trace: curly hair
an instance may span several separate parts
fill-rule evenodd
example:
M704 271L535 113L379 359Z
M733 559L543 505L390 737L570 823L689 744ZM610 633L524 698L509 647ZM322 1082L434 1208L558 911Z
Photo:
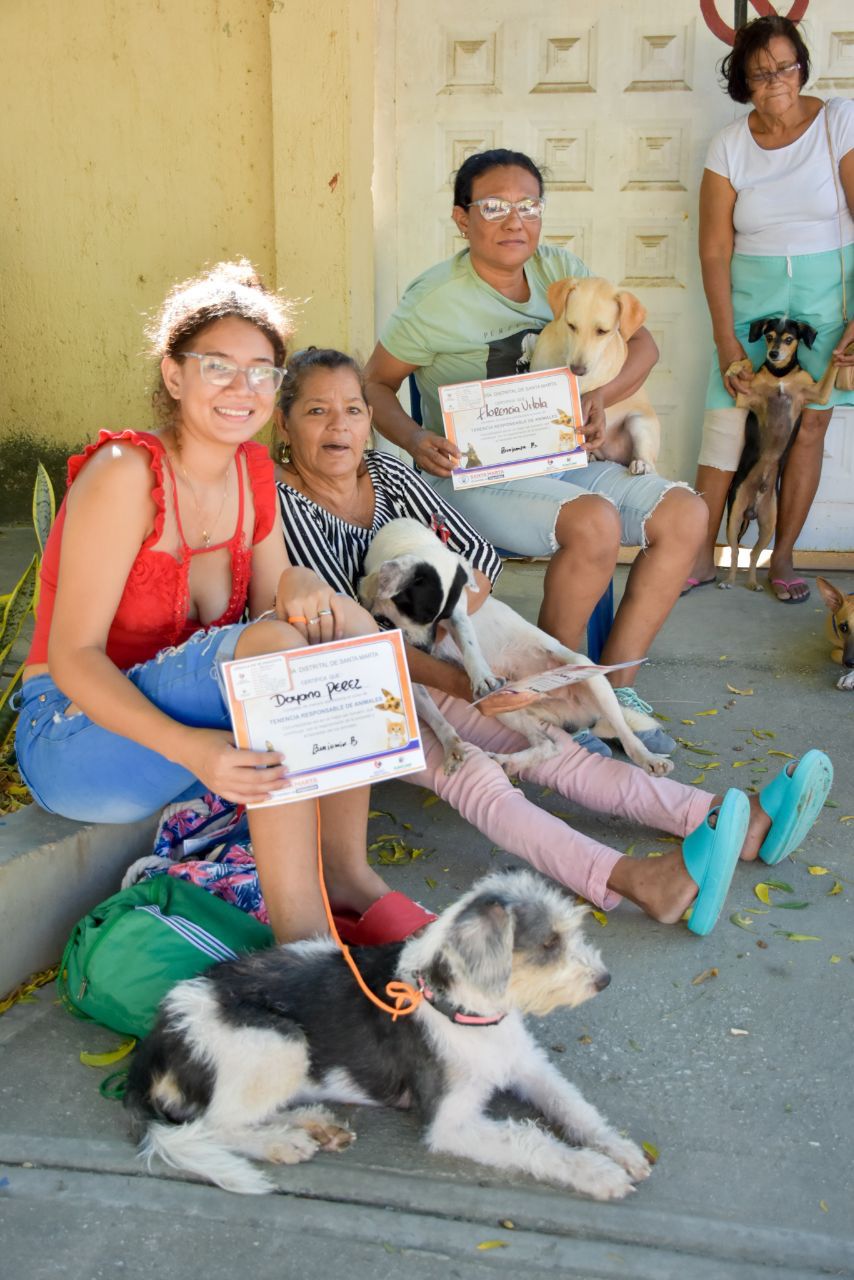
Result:
M796 24L786 17L773 15L754 19L737 30L732 51L722 60L720 68L728 95L737 103L746 104L751 100L752 92L747 79L748 64L753 57L767 48L773 38L782 37L788 40L794 48L796 60L800 65L800 82L801 88L808 81L810 72L810 54Z
M202 274L174 285L146 330L151 357L159 363L164 357L180 355L200 332L219 320L233 316L247 321L257 327L271 341L277 366L285 365L286 342L293 332L293 308L290 302L266 288L253 265L246 258L235 261L218 263ZM176 405L159 372L152 399L156 414L164 422L173 421Z

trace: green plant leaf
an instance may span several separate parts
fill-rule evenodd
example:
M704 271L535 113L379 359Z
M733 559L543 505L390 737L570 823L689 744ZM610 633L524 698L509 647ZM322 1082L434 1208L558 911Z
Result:
M6 603L0 623L0 668L5 661L23 625L24 621L32 606L36 589L38 569L38 556L34 555L29 565L13 589Z
M11 749L17 716L11 705L11 697L21 680L25 663L21 663L0 694L0 761L4 760Z
M53 487L48 474L43 464L38 462L32 505L32 513L33 523L42 556L45 546L55 515L55 497Z

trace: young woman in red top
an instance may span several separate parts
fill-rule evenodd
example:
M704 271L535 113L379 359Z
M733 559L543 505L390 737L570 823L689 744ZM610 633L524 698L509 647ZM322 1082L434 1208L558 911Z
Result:
M163 420L159 432L106 432L69 465L69 488L45 550L37 624L22 691L17 750L22 774L38 802L48 810L81 820L124 822L156 812L167 803L211 791L240 804L262 800L286 783L287 763L280 753L235 749L217 668L225 661L373 631L377 625L353 600L336 593L310 570L289 566L279 526L272 463L252 438L271 417L282 376L290 319L287 305L263 288L248 262L220 265L172 290L150 332L161 375L154 399ZM327 929L317 875L315 801L250 810L249 821L258 871L272 926L280 941L304 938ZM386 921L379 940L405 935L431 917L399 894L393 894L366 862L368 787L331 796L321 802L325 870L330 895L359 926L371 908Z

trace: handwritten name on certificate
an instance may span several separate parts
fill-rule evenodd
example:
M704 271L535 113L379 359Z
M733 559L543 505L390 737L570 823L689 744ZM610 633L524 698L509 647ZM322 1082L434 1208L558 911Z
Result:
M446 436L457 446L462 456L451 477L455 489L487 485L523 477L554 474L587 465L587 456L579 433L582 417L577 378L564 368L440 387L439 394Z
M416 771L425 765L401 632L391 631L223 663L223 670L236 744L245 749L282 751L288 772L285 786L256 808L290 802L340 791Z

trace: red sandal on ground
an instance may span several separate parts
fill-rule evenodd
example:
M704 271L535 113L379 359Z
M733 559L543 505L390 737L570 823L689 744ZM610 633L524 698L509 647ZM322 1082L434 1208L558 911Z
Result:
M334 923L342 940L347 944L358 945L380 945L404 940L438 917L400 892L391 891L376 901L361 915L335 904L332 909Z

